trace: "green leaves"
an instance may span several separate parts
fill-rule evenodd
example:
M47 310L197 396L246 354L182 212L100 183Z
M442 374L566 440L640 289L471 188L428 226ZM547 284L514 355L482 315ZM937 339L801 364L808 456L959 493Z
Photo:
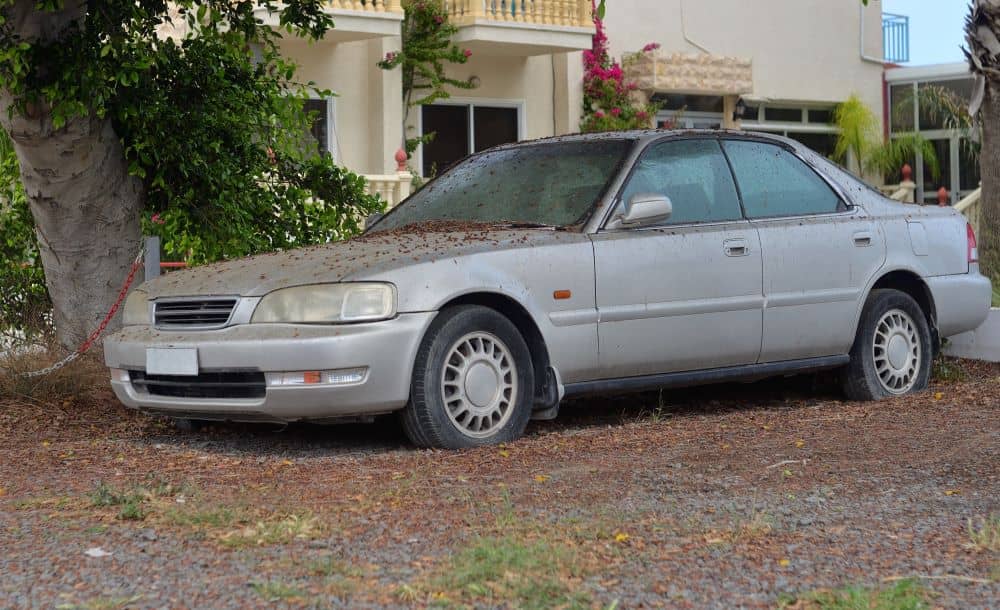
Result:
M86 19L64 21L69 24L50 40L20 38L12 24L0 21L0 86L14 98L13 113L39 109L55 131L81 116L110 117L123 144L129 174L141 178L146 190L145 231L163 237L165 258L202 262L348 237L361 230L361 219L385 204L365 193L364 179L336 166L328 155L322 155L308 133L314 121L302 109L311 83L296 83L296 66L278 54L279 29L304 38L321 38L333 25L323 0L182 0L97 0L81 6ZM14 208L6 204L0 226L0 238L12 241L3 257L36 272L25 286L42 287L32 224L18 179L16 160L8 154L0 186L17 193ZM35 10L59 16L62 0L44 0ZM260 12L270 13L278 27L266 26Z
M0 293L0 329L14 328L24 331L30 340L32 334L45 331L48 326L45 314L50 306L35 234L33 221L23 189L20 183L18 164L10 140L4 132L0 129L0 285L3 289Z
M428 104L450 97L449 88L470 89L475 87L471 79L454 79L446 75L446 64L465 64L472 53L451 43L452 37L458 32L457 27L448 21L448 15L437 2L414 2L405 4L405 15L402 31L401 51L387 54L385 58L377 63L378 67L387 70L401 67L404 104L408 113L409 107ZM432 132L421 137L406 140L406 154L412 153L420 143L430 141L434 136Z

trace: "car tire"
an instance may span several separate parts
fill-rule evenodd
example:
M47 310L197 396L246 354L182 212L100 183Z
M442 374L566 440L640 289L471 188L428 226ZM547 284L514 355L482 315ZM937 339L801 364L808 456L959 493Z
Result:
M521 436L529 420L534 392L534 375L530 352L522 335L510 320L493 309L475 305L465 305L446 309L439 313L427 331L416 356L411 386L410 400L401 417L404 430L411 441L421 447L456 449L510 442Z
M850 353L850 362L843 371L842 386L847 398L852 400L869 401L925 390L929 382L933 353L931 335L925 314L915 300L907 294L894 289L876 289L871 292L863 309L855 340Z

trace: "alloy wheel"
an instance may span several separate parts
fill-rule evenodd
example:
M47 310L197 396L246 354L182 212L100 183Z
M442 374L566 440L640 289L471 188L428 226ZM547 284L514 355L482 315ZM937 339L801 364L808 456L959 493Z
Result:
M898 395L907 393L916 383L921 364L921 345L916 325L910 315L900 309L891 309L882 316L876 325L873 346L873 360L880 384L889 393Z
M504 426L512 415L518 387L517 372L510 349L495 335L479 331L464 335L449 348L441 378L442 393L447 414L453 425L464 435L475 438L489 437Z

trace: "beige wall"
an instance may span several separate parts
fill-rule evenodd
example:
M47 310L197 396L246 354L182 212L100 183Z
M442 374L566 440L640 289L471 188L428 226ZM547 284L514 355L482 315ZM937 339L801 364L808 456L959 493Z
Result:
M749 57L753 64L753 92L749 97L781 102L836 103L855 92L881 117L882 91L882 66L862 59L859 47L860 15L865 15L865 55L881 57L881 2L874 0L863 10L859 0L617 0L609 3L606 21L612 52L617 58L650 42L660 43L664 52ZM393 36L353 42L309 44L289 39L282 44L286 54L301 64L300 76L338 93L335 118L340 162L359 173L389 173L396 167L392 157L403 141L400 71L385 72L374 65L385 53L399 48L400 38ZM523 136L528 139L578 131L582 99L582 61L580 52L525 57L488 55L477 51L466 65L448 67L454 78L480 77L478 89L452 91L455 97L523 103ZM407 126L411 135L416 134L417 113L412 112Z
M862 9L860 0L620 0L608 3L606 21L612 53L618 58L624 53L636 51L649 42L661 43L664 52L696 53L749 57L753 63L754 96L776 100L830 102L841 101L855 91L881 117L881 65L860 59L860 13L865 15L865 54L881 58L881 1L872 0L869 7Z
M322 42L311 44L301 40L287 39L282 43L282 52L300 65L298 75L301 81L314 81L318 89L329 89L337 95L335 103L335 119L339 162L358 173L379 174L394 172L396 167L393 156L402 144L402 123L401 81L398 70L388 72L378 68L375 63L389 51L398 50L400 41L399 37L385 37L371 40L339 43Z
M582 67L575 71L576 66L582 66L579 53L522 57L473 55L466 64L447 67L449 76L460 80L476 76L481 81L477 88L469 90L452 88L449 92L454 98L474 100L478 99L517 102L523 103L524 113L524 138L531 139L550 136L578 126L578 117L575 125L571 125L568 106L572 105L576 115L583 98L580 84L582 77ZM415 129L417 124L415 112L411 112L410 128Z

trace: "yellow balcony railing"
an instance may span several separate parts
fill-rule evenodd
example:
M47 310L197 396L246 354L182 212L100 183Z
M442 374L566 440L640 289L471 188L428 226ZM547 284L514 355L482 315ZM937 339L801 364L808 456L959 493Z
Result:
M591 8L591 0L440 0L451 21L459 26L481 21L491 21L555 26L588 27L592 25Z
M387 12L402 12L401 0L327 0L333 9L348 10L382 13Z

